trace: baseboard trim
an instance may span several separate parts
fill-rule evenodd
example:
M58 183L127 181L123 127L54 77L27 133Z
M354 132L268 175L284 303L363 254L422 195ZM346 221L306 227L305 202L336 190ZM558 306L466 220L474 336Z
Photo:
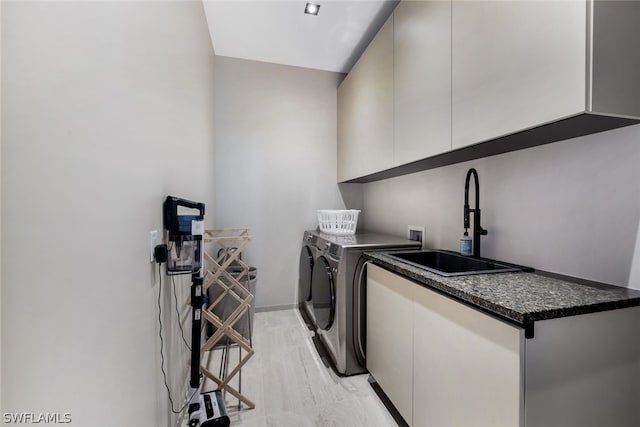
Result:
M255 308L255 312L263 312L278 311L292 309L297 308L297 304L285 304L283 305L263 306Z
M372 375L369 375L368 381L370 385L376 394L380 399L389 412L392 417L399 427L409 427L408 423L404 419L397 409L385 393Z

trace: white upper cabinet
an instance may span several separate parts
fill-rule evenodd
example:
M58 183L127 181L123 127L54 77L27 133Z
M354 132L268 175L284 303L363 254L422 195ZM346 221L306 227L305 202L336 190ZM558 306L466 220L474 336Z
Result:
M338 89L338 180L365 182L567 139L640 123L640 46L640 1L610 0L428 0L424 1L402 1Z
M400 165L451 150L451 1L403 1L394 10L394 117L395 121L394 144L394 165Z
M611 120L613 118L640 118L640 86L637 74L640 64L640 1L582 0L512 1L454 0L452 15L452 149L459 148L553 123L557 124L570 117L572 130L562 133L567 138L632 124L638 121Z
M515 1L453 0L452 60L452 110L453 116L452 145L454 149L477 143L585 112L587 4L583 1Z
M591 43L588 58L588 76L589 80L587 96L588 110L594 114L636 118L640 117L640 86L638 76L640 68L640 1L611 1L600 0L588 2L591 31L589 39Z
M393 166L393 16L391 16L380 30L338 89L338 181L343 181L367 175Z

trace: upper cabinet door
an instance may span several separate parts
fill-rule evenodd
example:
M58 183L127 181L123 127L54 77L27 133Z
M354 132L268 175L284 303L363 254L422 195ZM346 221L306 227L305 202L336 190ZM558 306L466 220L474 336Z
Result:
M360 171L359 164L360 160L357 146L358 130L357 123L355 123L356 113L358 110L356 91L358 85L353 76L353 72L350 72L345 78L338 88L337 95L337 139L338 143L337 152L337 168L338 182L345 181L358 177Z
M393 16L391 16L380 30L338 89L338 181L345 181L393 167Z
M394 10L394 100L395 120L394 165L401 165L451 150L451 1L402 1Z
M587 37L587 1L524 1L454 0L452 16L452 112L453 116L452 149L459 148L578 114L586 111Z

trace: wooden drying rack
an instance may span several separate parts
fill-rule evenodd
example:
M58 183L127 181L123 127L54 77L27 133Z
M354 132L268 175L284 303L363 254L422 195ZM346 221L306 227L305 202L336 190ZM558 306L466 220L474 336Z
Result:
M201 366L201 373L217 384L218 388L231 394L251 409L255 408L255 404L241 393L241 385L238 390L229 384L254 353L251 342L235 329L234 325L245 315L250 308L253 297L249 289L249 266L241 260L240 255L250 241L247 228L225 228L205 230L204 238L205 248L207 243L214 243L221 249L215 258L204 251L205 263L205 275L203 289L205 296L210 286L219 286L223 292L202 311L203 318L218 329L206 341L201 348L202 352L213 350L216 345L226 338L231 342L237 344L240 350L240 357L237 365L230 371L220 378L211 372L207 366ZM238 306L230 315L223 319L214 313L214 308L224 300L227 295L238 302ZM231 265L241 267L231 275L228 270ZM240 281L244 279L247 284L246 288ZM247 353L242 356L242 349Z

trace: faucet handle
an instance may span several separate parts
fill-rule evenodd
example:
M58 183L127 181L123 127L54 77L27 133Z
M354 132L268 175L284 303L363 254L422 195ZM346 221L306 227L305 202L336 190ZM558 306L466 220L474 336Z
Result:
M469 204L464 204L463 217L463 227L466 229L470 228L470 211Z

